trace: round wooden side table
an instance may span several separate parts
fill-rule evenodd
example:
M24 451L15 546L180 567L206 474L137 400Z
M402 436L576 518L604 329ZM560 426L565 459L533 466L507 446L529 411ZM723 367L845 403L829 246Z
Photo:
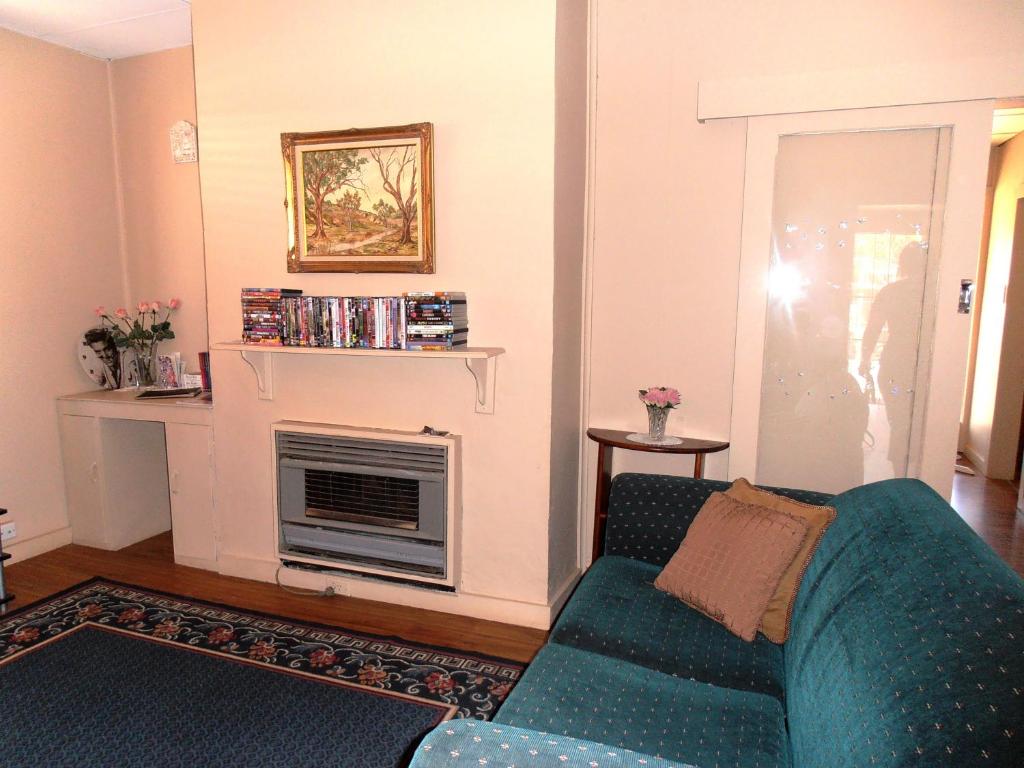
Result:
M705 454L721 452L729 447L728 442L682 437L680 443L672 445L655 445L631 441L627 439L628 432L619 430L588 428L587 436L598 444L597 475L593 548L593 560L603 552L604 534L607 520L608 498L610 488L613 448L619 448L629 450L658 453L694 455L694 478L703 478Z

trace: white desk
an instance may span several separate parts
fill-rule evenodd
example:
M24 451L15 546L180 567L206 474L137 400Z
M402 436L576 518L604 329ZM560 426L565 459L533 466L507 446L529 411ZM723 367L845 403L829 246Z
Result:
M217 569L217 539L213 505L212 404L190 398L178 400L137 400L134 391L99 390L61 397L57 400L69 518L74 543L111 550L119 549L171 529L176 563L213 570Z

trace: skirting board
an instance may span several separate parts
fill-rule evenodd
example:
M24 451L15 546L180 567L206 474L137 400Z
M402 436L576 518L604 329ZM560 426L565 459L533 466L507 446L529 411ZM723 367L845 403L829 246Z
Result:
M537 604L466 593L446 593L337 574L327 574L288 569L281 569L281 582L287 586L320 590L329 585L334 587L336 594L380 602L397 604L539 629L548 629L575 586L580 572L573 572L559 588L549 605ZM220 574L274 583L280 564L277 560L266 560L221 552L219 559Z
M23 540L4 543L3 551L12 555L7 564L12 564L44 553L72 543L72 533L69 525L54 531Z
M216 560L211 560L200 558L186 556L175 554L174 559L176 564L183 565L189 567L216 572L218 571L218 565Z
M968 444L964 446L963 453L967 459L969 459L980 475L987 476L987 461L981 457L971 445Z

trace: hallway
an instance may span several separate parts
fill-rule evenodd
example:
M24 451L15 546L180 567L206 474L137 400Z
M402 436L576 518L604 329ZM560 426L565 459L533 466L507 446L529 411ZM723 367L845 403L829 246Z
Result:
M1024 576L1024 515L1016 513L1017 485L1005 480L991 480L979 474L974 476L955 473L951 504L972 529L1020 574ZM970 466L969 462L964 459L963 464Z

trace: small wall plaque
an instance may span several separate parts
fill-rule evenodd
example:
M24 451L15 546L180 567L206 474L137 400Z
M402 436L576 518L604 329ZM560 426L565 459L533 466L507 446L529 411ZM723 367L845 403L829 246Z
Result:
M197 162L196 130L194 125L187 121L182 120L175 123L170 130L170 137L173 159L175 163L188 163Z

